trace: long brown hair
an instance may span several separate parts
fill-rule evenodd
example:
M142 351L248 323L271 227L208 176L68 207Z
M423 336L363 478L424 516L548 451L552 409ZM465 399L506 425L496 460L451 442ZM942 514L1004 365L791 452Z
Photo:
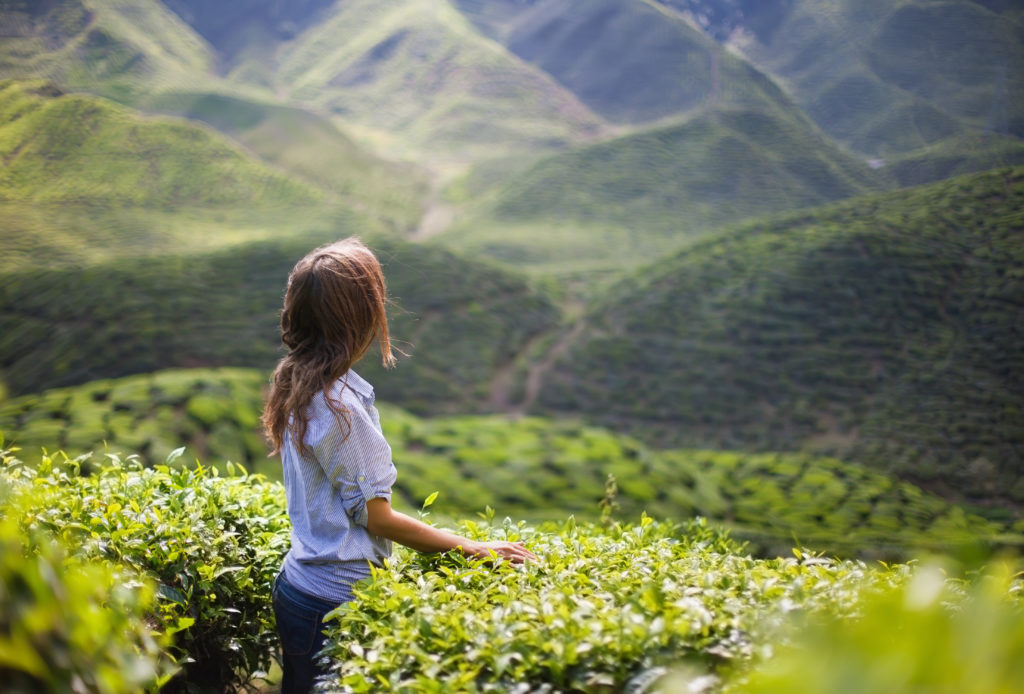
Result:
M333 383L370 350L374 342L379 345L385 367L393 364L386 312L387 301L386 284L377 258L357 237L351 237L313 250L296 264L289 276L281 318L282 341L289 351L279 362L274 372L262 422L275 454L281 450L286 432L290 432L299 450L309 453L304 440L308 424L307 409L315 395L323 390L326 397ZM327 404L347 427L350 423L347 411L342 404L327 397Z

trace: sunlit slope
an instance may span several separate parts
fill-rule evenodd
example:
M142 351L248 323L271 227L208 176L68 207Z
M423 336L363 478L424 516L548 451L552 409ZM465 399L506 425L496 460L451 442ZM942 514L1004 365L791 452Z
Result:
M575 422L534 418L474 417L420 418L381 403L382 422L399 470L394 503L415 508L434 491L440 494L431 511L454 517L472 516L490 506L500 514L537 519L559 519L570 513L585 521L598 518L609 474L617 480L613 517L636 518L642 512L680 522L697 514L730 524L742 537L753 539L755 551L787 551L794 540L835 553L892 556L914 546L946 547L977 538L993 539L1010 531L970 514L912 485L841 461L798 455L723 453L692 451L655 451L630 438ZM221 467L229 460L280 479L279 461L267 458L258 423L268 378L267 371L238 369L163 371L59 389L0 403L0 428L7 442L19 445L22 460L36 461L42 448L61 449L73 456L94 450L92 465L102 465L102 453L139 453L148 464L161 463L174 448L186 447L185 459Z
M680 124L630 135L545 159L507 182L490 201L486 201L443 236L441 241L469 248L512 262L532 261L570 268L582 257L610 268L658 256L680 241L740 220L819 204L879 189L883 177L875 175L865 164L834 146L804 119L749 110L713 110Z
M136 105L147 110L176 115L203 122L229 135L268 163L325 192L328 199L341 202L375 218L387 220L397 230L406 231L415 226L422 213L422 200L426 193L426 177L423 171L409 165L399 165L382 160L358 145L326 117L299 108L210 92L164 91L138 99Z
M0 153L6 162L0 175L0 201L42 203L78 203L167 208L197 206L279 205L283 204L306 205L323 199L322 192L278 173L230 141L210 130L176 119L153 119L100 98L63 94L49 82L0 81Z
M338 4L316 25L299 35L282 53L276 78L293 100L328 111L361 128L384 149L433 160L496 155L525 148L542 149L565 146L591 137L602 123L571 94L544 73L521 62L500 45L481 36L464 17L447 3L419 0L381 3L370 0L352 0Z
M827 4L808 0L796 0L790 3L752 4L744 32L734 35L737 46L761 68L786 80L798 102L825 131L858 150L884 156L906 151L976 128L1022 137L1024 128L1024 29L1011 3L979 3L955 0L916 2L841 0Z
M173 367L230 365L272 368L281 355L279 325L281 302L287 276L294 263L315 245L313 237L283 241L242 244L218 252L168 255L127 262L115 260L85 268L25 269L0 274L0 377L12 393L25 393L58 386ZM516 275L436 249L429 249L379 237L366 237L367 243L379 253L395 304L390 315L395 345L408 354L393 371L384 372L371 356L362 368L384 398L423 413L474 411L487 404L496 372L510 366L529 339L556 324L559 316L551 301ZM364 231L350 224L333 229L333 239Z
M4 38L0 45L0 76L46 78L71 88L85 89L120 99L161 86L195 87L197 81L211 78L216 59L209 45L159 0L13 0L0 7L0 17Z
M785 103L788 99L759 73L667 7L642 0L541 0L534 2L460 0L455 3L475 24L525 61L540 68L580 98L590 109L617 123L648 123L664 118L682 115L702 106L719 105L771 108L770 99Z
M1024 499L1019 472L1024 448L1024 322L1020 321L1024 304L1024 169L1014 168L875 197L862 198L755 225L703 241L635 275L589 313L579 338L547 376L539 398L544 410L578 413L676 445L756 450L808 450L860 461L969 496Z

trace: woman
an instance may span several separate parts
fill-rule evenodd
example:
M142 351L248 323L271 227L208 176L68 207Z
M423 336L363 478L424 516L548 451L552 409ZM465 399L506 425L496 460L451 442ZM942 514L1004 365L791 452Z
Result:
M377 343L386 367L393 364L386 313L386 284L376 257L359 239L351 238L315 249L296 264L289 277L281 320L283 343L289 350L275 370L262 422L275 450L282 458L288 512L293 526L290 548L274 586L273 603L282 644L283 694L309 691L319 670L315 658L324 643L322 619L330 611L352 599L352 584L370 576L370 564L380 566L390 554L393 540L420 552L460 551L467 556L486 558L493 554L515 563L536 558L520 542L477 542L433 527L392 509L390 502L396 471L388 444L382 435L372 387L351 368Z

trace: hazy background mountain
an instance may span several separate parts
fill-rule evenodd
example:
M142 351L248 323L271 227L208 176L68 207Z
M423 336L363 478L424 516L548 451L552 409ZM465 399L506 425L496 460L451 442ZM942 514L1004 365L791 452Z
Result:
M394 332L411 354L393 373L366 366L382 397L421 416L486 412L584 418L643 438L647 444L837 455L906 478L960 501L1019 508L1023 423L1020 311L1024 304L1020 165L1024 160L1024 11L1008 0L389 0L0 0L0 390L12 396L174 367L245 366L267 371L277 357L276 314L287 269L312 245L359 233L380 250L397 299Z

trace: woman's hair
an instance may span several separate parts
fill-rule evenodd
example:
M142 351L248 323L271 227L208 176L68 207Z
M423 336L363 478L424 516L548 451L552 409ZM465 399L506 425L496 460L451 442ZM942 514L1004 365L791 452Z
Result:
M282 341L289 351L276 367L262 421L273 448L272 455L281 450L286 432L290 432L300 451L309 452L304 440L308 424L307 408L316 394L323 391L328 405L347 427L350 423L347 411L340 402L333 402L328 394L333 383L370 350L374 342L379 345L385 367L393 364L386 312L387 298L385 281L377 258L357 237L351 237L313 250L298 262L289 275L281 318Z

